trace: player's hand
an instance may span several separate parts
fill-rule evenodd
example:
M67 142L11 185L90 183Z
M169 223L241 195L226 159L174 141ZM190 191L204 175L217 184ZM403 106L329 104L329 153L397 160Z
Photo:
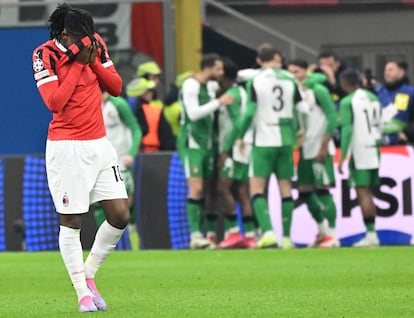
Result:
M321 147L321 150L320 148L318 155L317 153L316 161L320 163L326 162L325 161L328 155L328 151L327 147Z
M218 100L221 106L222 105L229 105L233 103L234 102L234 98L232 96L226 95L222 95L224 96L221 96Z
M340 161L338 167L338 172L342 175L344 173L343 168L343 163L344 162Z
M128 155L127 155L123 157L123 162L124 166L128 168L132 166L134 159L134 158Z
M222 169L224 166L226 159L227 161L228 155L228 154L224 152L220 154L219 159L217 165L218 165L218 169Z
M242 155L244 154L245 148L245 144L243 140L244 139L239 139L236 141L236 145Z
M89 44L89 45L83 48L76 56L75 60L83 64L87 64L89 61L90 56L91 52L91 44Z
M98 48L99 48L97 43L96 41L91 44L91 47L89 59L89 64L93 65L95 63L98 52Z
M332 68L326 65L320 65L320 68L324 73L327 77L330 84L334 85L336 84L335 74Z

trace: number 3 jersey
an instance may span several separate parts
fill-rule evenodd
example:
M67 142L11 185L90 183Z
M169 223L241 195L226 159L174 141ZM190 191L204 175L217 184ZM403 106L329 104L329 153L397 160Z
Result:
M255 146L264 147L277 147L290 145L294 145L296 141L295 112L296 112L295 105L301 101L301 97L294 79L290 73L286 71L272 68L264 69L247 84L248 97L248 101L245 120L243 122L241 131L243 136L247 130L254 115L253 127L254 135L253 142Z
M342 159L346 154L348 149L356 169L377 169L379 166L379 149L381 138L381 106L376 96L367 90L361 89L357 89L356 91L347 96L341 101L340 110L342 126L341 145ZM350 138L346 133L346 129L352 128Z

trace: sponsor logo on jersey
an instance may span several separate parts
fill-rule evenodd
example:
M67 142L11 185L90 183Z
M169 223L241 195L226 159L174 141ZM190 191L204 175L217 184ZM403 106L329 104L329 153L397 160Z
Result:
M69 199L66 193L65 194L63 197L62 202L64 207L68 207L69 205Z

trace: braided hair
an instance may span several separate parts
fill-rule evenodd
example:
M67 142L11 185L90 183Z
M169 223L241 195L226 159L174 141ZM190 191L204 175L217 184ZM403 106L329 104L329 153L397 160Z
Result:
M50 40L55 38L59 40L64 29L72 36L79 39L85 36L92 36L95 32L95 27L93 19L91 15L88 11L79 8L75 8L65 3L59 5L54 12L50 15L49 20Z

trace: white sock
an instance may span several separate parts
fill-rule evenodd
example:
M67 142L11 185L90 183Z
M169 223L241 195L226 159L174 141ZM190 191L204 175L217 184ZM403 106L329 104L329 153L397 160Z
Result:
M197 231L196 232L192 232L191 234L191 238L192 240L197 239L203 238L201 232Z
M84 265L85 269L85 275L87 279L94 278L96 273L102 264L109 254L115 247L122 235L125 229L117 229L111 225L105 220L99 228L96 235L95 240L88 256L86 260Z
M226 233L227 234L236 233L240 232L240 230L239 226L234 226L236 227L233 227L227 230Z
M371 239L371 240L374 239L374 240L378 239L378 235L377 235L376 231L368 231L366 234L366 238Z
M211 237L215 238L216 234L214 231L208 231L207 234L208 239L210 237Z
M322 223L319 223L317 224L319 232L320 235L325 236L327 235L327 230L325 225L322 221Z
M335 238L336 236L335 232L335 228L333 228L329 227L328 230L328 235Z
M61 255L73 285L77 294L79 300L83 297L91 294L91 293L87 286L86 282L84 266L83 261L83 254L82 247L80 239L80 229L74 229L64 226L60 226L59 239L59 246Z
M255 231L249 231L251 232L246 232L245 235L245 237L250 238L255 238Z

